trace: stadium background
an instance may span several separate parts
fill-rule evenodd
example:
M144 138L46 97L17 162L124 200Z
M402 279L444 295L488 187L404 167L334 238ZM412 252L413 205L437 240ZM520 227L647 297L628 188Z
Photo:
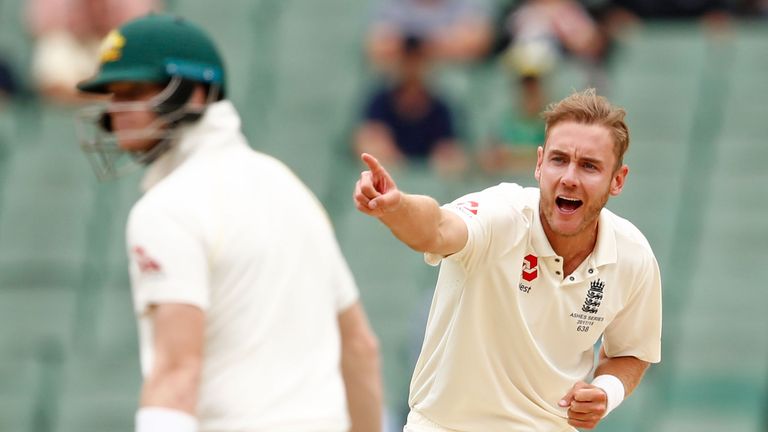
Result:
M625 192L608 206L629 218L645 232L657 254L664 279L664 363L652 368L635 394L597 429L601 431L767 431L768 427L768 199L768 125L766 103L768 92L768 27L760 21L738 21L728 37L712 38L696 23L649 22L624 41L609 72L611 100L626 107L633 140L627 159L631 172ZM97 184L76 142L71 109L22 98L0 108L0 432L85 432L130 430L139 384L138 359L123 241L124 222L130 205L138 197L137 175L116 183ZM217 2L178 0L166 2L167 9L202 24L219 43L229 68L231 98L244 116L244 130L252 145L287 162L326 204L382 345L388 410L394 418L405 407L408 383L436 271L423 264L420 256L397 243L384 228L354 211L350 195L359 166L349 153L350 133L369 82L361 50L369 4L358 0L232 0ZM485 129L508 95L507 79L494 63L442 71L437 78L441 89L462 106L462 130L469 143ZM439 181L427 170L416 167L395 174L404 190L431 194L442 201L500 180L475 174L461 181ZM23 0L1 0L0 5L0 49L14 60L25 77L32 43L22 24ZM555 99L585 85L580 68L566 63L554 74ZM510 180L531 184L531 177Z

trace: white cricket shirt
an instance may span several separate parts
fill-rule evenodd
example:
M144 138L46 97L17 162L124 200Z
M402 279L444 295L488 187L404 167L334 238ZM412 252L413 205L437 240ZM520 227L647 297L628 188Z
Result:
M318 201L291 171L275 159L251 150L240 132L240 120L233 106L227 100L211 105L200 121L184 130L177 144L148 168L144 184L146 192L130 212L127 234L134 301L139 323L143 374L152 370L153 352L151 323L146 314L149 304L178 303L197 306L206 313L205 346L198 412L201 431L346 431L349 426L344 387L340 369L340 339L337 316L358 299L358 291L334 236L330 222Z
M599 216L598 236L594 251L572 274L563 279L562 258L554 253L544 233L539 217L539 190L511 184L501 184L456 200L445 207L459 215L467 224L469 234L467 243L461 251L447 258L428 254L424 257L431 265L442 263L429 316L424 343L411 382L410 406L412 410L406 431L436 431L486 432L491 431L542 432L574 431L567 423L566 410L557 404L576 381L587 379L593 368L593 347L602 335L607 356L633 356L649 362L660 362L661 299L659 270L650 246L642 234L629 222L604 209Z

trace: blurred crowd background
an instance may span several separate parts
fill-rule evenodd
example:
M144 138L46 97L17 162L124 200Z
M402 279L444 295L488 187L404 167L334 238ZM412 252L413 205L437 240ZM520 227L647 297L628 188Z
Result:
M407 412L408 383L420 346L436 272L374 221L356 212L350 196L360 168L359 151L371 152L391 168L402 190L433 195L441 203L505 180L532 186L535 152L545 136L538 113L549 103L590 85L627 110L632 142L626 160L631 170L624 193L607 206L633 221L647 236L659 259L664 285L664 331L662 363L653 367L635 394L599 426L600 431L645 432L768 431L768 147L768 0L335 0L0 0L0 432L130 431L140 383L136 337L123 243L126 214L139 194L138 173L119 182L98 184L79 148L72 119L74 110L88 101L74 91L73 84L94 72L100 40L119 23L153 9L175 13L203 25L219 44L228 67L229 95L243 116L245 133L253 147L284 160L314 191L329 211L380 341L383 356L389 431L399 430Z

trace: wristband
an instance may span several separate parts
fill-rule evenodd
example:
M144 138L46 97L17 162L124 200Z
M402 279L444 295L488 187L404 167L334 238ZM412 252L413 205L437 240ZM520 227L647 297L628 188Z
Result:
M624 400L625 392L624 386L621 380L615 376L607 374L595 377L591 384L605 391L607 395L607 406L606 411L603 417L607 416L615 408Z
M135 419L136 424L135 429L136 432L196 432L198 431L196 418L184 412L172 409L160 407L142 407L137 411Z

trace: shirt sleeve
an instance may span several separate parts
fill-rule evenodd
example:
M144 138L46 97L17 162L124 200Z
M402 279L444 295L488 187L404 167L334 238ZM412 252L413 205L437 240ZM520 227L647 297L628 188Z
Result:
M625 306L607 327L604 333L603 345L606 353L609 357L625 356L632 356L651 363L658 363L661 359L661 339L662 317L661 290L660 274L657 262L650 252L648 259L632 295Z
M202 240L199 236L194 235L189 225L184 223L178 215L172 215L169 211L145 206L140 202L129 217L127 236L130 275L136 312L142 315L151 304L178 303L196 306L204 310L208 309L210 295L209 284L209 264Z
M466 195L441 208L452 212L459 216L467 226L468 232L467 242L460 251L448 257L429 253L425 253L425 261L431 265L438 265L443 259L448 258L460 262L465 268L470 269L489 258L500 256L520 241L529 225L515 207L492 187L481 192ZM515 185L516 190L523 191L519 186Z
M351 271L337 244L334 250L334 261L336 262L335 271L332 276L333 285L336 287L336 308L337 312L341 312L349 307L359 299L359 291Z

